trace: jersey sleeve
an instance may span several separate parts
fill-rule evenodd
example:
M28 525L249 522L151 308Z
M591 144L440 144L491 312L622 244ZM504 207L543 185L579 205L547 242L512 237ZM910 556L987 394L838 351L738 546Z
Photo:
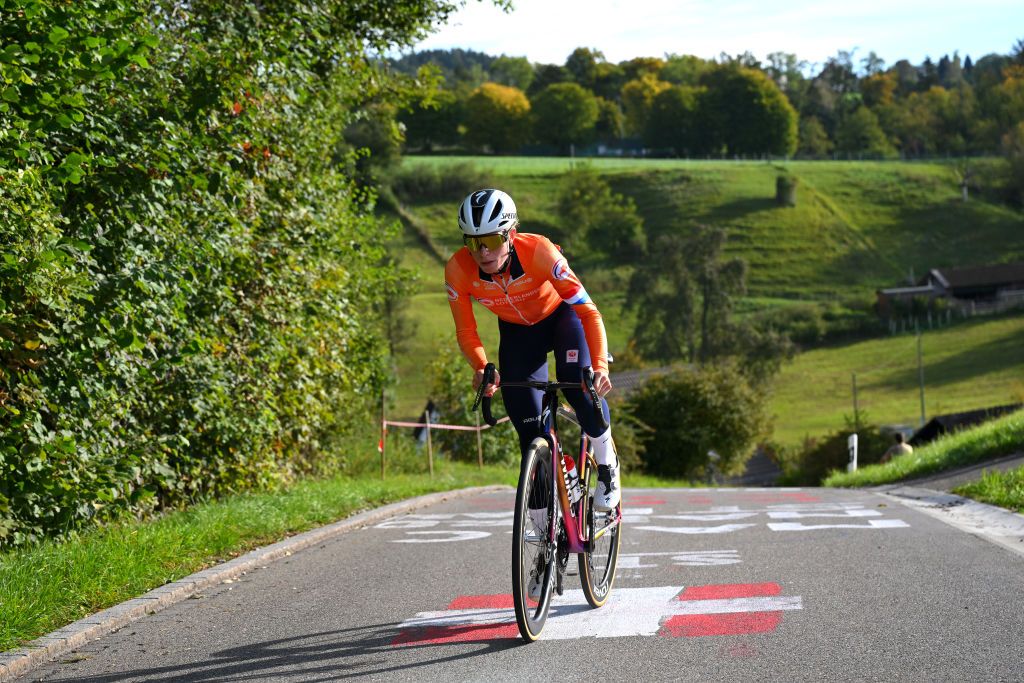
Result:
M562 300L571 305L581 321L591 358L594 371L608 372L607 357L608 353L606 334L602 316L577 276L571 269L562 253L555 245L545 238L541 238L538 242L534 258L534 262L554 288Z
M456 328L456 338L460 349L471 366L475 370L483 369L487 363L486 353L477 330L477 325L472 307L472 301L469 289L465 284L465 278L461 276L458 265L453 260L447 264L445 271L445 284L450 308Z

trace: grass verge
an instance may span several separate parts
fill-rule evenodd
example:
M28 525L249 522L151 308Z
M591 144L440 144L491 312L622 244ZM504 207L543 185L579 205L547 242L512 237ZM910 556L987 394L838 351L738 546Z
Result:
M12 550L0 555L0 652L7 651L72 622L204 569L294 534L328 524L358 512L392 502L432 492L492 484L516 485L519 470L513 468L469 465L457 462L438 462L435 477L401 474L382 480L371 476L299 482L285 491L241 495L173 512L149 521L122 521L59 541L46 541L29 548ZM624 484L635 487L689 486L687 482L642 475L626 475Z
M1015 470L1005 472L991 471L985 472L980 480L955 488L953 493L985 503L991 504L1017 512L1024 512L1024 466Z
M972 464L1021 451L1024 446L1024 409L974 428L947 435L909 454L894 459L888 463L867 466L852 473L835 472L823 482L826 487L854 487L886 484Z
M483 469L460 463L444 463L432 479L422 475L396 475L385 480L370 477L304 481L280 492L240 495L174 512L149 521L122 521L75 536L65 541L46 541L30 548L11 550L0 557L0 653L86 616L286 536L328 524L365 509L427 493L488 484L515 484L516 474L511 469L488 466Z

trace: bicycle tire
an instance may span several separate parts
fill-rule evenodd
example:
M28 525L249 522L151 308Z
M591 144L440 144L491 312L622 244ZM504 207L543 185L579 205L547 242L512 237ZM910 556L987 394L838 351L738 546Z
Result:
M616 509L613 513L595 513L593 506L594 495L597 484L597 466L589 455L583 481L586 486L586 494L584 510L587 536L590 541L590 549L585 553L578 554L579 575L584 595L591 606L595 608L603 606L607 601L614 583L621 537L621 522L607 531L597 541L593 540L594 534L603 524L595 523L598 518L602 521L611 514L619 514L620 510Z
M513 532L513 559L512 564L513 600L518 628L525 641L532 642L538 639L544 627L550 606L555 572L554 549L551 545L550 536L551 525L557 522L556 502L553 493L553 481L551 477L551 453L549 444L543 439L537 438L530 445L523 459L517 492ZM547 512L545 524L547 528L540 530L536 529L529 513L531 499L536 503L543 503ZM528 591L531 573L543 571L539 601L529 600Z

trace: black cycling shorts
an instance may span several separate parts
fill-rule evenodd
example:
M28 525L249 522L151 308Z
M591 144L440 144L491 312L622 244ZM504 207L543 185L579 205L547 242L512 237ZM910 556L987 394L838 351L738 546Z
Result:
M502 381L546 381L548 377L548 352L555 352L557 381L582 383L581 368L591 365L590 355L581 322L571 306L563 302L548 317L533 325L520 325L499 320L499 369ZM523 454L534 438L543 435L540 417L543 392L535 389L521 388L503 388L501 394L506 411L518 434ZM600 435L602 431L590 395L581 389L562 390L566 398L575 411L585 432L592 437ZM610 415L607 402L601 398L601 409L610 425Z

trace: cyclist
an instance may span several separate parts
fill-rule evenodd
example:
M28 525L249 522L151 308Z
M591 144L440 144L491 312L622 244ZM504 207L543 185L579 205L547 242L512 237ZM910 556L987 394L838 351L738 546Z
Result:
M593 366L596 392L603 397L613 388L608 373L606 336L602 316L557 246L540 234L518 233L519 220L514 202L508 194L496 189L483 189L468 195L459 207L458 220L465 245L450 258L445 269L446 287L460 349L475 372L474 389L479 388L488 357L479 337L471 298L497 315L500 336L498 372L493 385L485 386L485 394L491 397L504 376L507 381L546 381L548 376L547 353L555 351L557 381L582 382L581 367ZM593 503L597 511L611 511L620 501L619 469L610 427L602 432L596 410L602 410L610 425L607 402L603 399L597 408L583 389L563 391L578 416L581 426L593 444L599 482ZM542 391L528 388L508 388L501 393L505 408L518 434L522 453L542 433L541 416Z

